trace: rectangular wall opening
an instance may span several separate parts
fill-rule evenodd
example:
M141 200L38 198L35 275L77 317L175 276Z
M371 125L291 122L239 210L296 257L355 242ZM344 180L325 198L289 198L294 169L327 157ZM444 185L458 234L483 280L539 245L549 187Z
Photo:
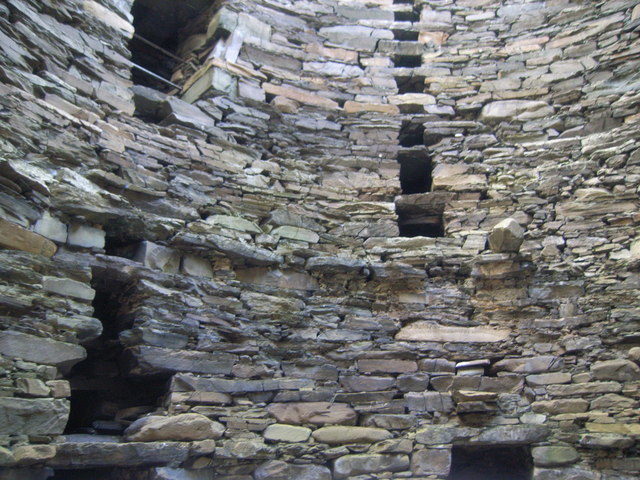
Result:
M397 22L419 22L420 18L420 14L412 9L408 11L394 11L394 20Z
M419 236L424 237L438 238L444 236L444 229L441 216L421 217L415 217L411 216L407 217L399 213L399 219L398 223L399 231L401 237L415 237Z
M424 149L413 149L406 151L400 151L397 158L400 165L400 181L403 194L409 194L424 193L430 191L432 179L432 165L431 160L427 153Z
M425 128L422 122L403 121L400 129L399 138L400 147L405 147L424 146L424 134Z
M422 55L394 55L393 58L394 66L397 68L419 68L422 64Z
M399 94L414 93L424 93L425 83L425 76L398 76L394 77L395 79Z
M476 447L464 446L454 446L452 452L452 461L450 474L447 480L531 480L533 473L533 463L530 446L480 446Z
M396 29L392 30L395 40L402 41L418 41L419 37L419 32L410 30L402 29Z
M166 389L166 378L150 379L138 379L127 376L124 372L121 363L121 356L123 348L121 332L131 324L129 308L132 286L119 279L116 271L94 268L92 286L97 291L93 303L95 318L99 319L103 326L103 333L96 339L84 344L87 351L87 358L73 367L69 375L71 387L71 406L69 418L64 435L83 434L81 435L121 435L130 422L154 409Z

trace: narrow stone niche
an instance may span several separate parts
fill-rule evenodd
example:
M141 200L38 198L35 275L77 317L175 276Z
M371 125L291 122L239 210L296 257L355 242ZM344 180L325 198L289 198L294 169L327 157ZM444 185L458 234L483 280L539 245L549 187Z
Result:
M166 378L152 379L140 379L128 377L121 366L121 356L123 349L119 336L120 332L129 327L132 321L128 306L130 285L117 277L117 272L108 270L94 269L92 287L97 291L93 302L94 316L100 320L103 326L103 332L100 337L86 344L87 358L73 367L69 376L71 387L71 406L69 420L64 434L120 435L131 421L152 410L156 405L158 400L164 393L166 385Z
M422 64L422 55L395 55L393 58L394 67L399 68L419 68Z
M414 10L404 10L400 11L394 11L394 20L397 22L419 22L420 18L420 14ZM411 1L407 3L412 3Z
M424 133L425 129L423 122L406 120L402 123L399 135L399 142L401 147L412 147L420 145L420 146L424 145Z
M476 447L464 446L454 446L452 453L452 461L450 473L448 480L531 480L533 472L533 463L530 446L480 446Z
M114 469L97 468L99 469L87 469L73 470L59 469L55 470L54 475L47 480L116 480L122 477L117 477Z
M169 93L174 89L171 85L157 77L170 80L180 61L176 53L181 36L180 31L200 14L207 7L211 5L210 0L135 0L132 10L134 20L135 34L129 44L132 57L132 62L142 68L132 67L132 80L135 84L149 87L162 92Z
M430 191L432 180L432 164L429 156L424 148L415 148L411 149L398 151L397 159L400 164L400 181L403 194L409 194L424 193Z
M414 76L396 76L395 79L399 94L414 93L424 93L425 77L416 75Z

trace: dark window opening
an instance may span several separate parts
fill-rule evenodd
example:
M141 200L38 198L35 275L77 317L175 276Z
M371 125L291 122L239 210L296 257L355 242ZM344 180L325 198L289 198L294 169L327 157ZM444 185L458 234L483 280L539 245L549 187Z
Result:
M109 270L94 270L92 286L97 292L93 302L94 317L99 319L103 326L103 332L100 337L84 345L87 351L87 358L73 367L69 376L71 387L71 410L65 434L93 434L120 435L132 421L155 408L158 399L165 391L166 378L155 380L130 378L125 375L120 362L123 349L119 336L121 332L130 326L132 314L129 303L133 295L129 292L133 287L118 277L118 272Z
M129 45L132 57L132 61L136 66L132 67L132 80L135 84L149 87L167 93L173 93L177 90L175 85L171 85L171 79L175 70L182 61L176 53L181 42L185 37L181 33L184 27L188 25L203 12L205 8L211 5L210 0L136 0L131 11L134 19L135 34Z
M144 480L150 478L148 469L128 468L91 468L87 469L56 469L53 476L47 480L139 480Z
M415 11L411 10L409 11L398 11L394 12L394 20L398 22L419 22L420 18L420 14ZM411 3L413 2L408 2Z
M411 147L420 145L420 146L424 145L424 131L425 129L423 123L404 122L400 130L399 136L399 140L400 146L405 147Z
M117 479L114 469L97 468L99 469L90 469L70 470L56 469L54 473L53 477L49 477L49 480L113 480Z
M432 177L431 173L432 169L431 161L426 152L419 150L415 150L407 152L398 153L398 160L400 164L400 181L403 194L409 194L424 193L429 191L431 186Z
M478 447L454 446L452 452L452 462L450 474L447 480L531 480L533 472L533 463L530 448L526 446L484 446Z
M399 94L412 93L424 93L425 83L425 77L421 76L399 76L394 78L395 79Z
M398 68L419 68L422 64L422 55L395 55L393 58L394 66Z
M401 237L414 237L418 236L436 238L444 236L444 228L442 222L442 218L439 216L425 217L405 217L400 214L398 223L399 231Z
M392 30L395 40L402 41L418 41L419 37L419 32L410 30L402 29L396 29Z
M414 0L393 0L393 4L413 4L414 2Z

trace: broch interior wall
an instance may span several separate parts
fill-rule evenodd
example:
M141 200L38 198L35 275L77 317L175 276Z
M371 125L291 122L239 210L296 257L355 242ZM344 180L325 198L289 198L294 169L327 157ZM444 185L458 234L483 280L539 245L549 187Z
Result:
M5 0L0 11L0 479L197 480L465 479L470 474L553 480L621 480L639 477L640 252L638 200L640 173L640 7L636 1L420 0L193 1L186 2L133 0ZM131 63L137 61L177 86L150 78ZM133 36L154 34L166 54Z

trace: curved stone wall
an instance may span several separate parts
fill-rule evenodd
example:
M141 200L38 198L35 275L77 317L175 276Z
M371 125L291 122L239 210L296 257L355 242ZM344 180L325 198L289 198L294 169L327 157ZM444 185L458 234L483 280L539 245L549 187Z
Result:
M220 1L204 8L181 30L173 53L184 59L170 79L182 89L164 94L132 83L129 44L134 31L130 0L8 0L0 6L0 372L0 479L222 479L226 480L432 478L460 480L466 467L478 475L507 461L473 465L483 457L516 458L533 479L616 480L636 478L640 469L637 447L640 356L638 311L639 57L640 7L634 2L525 1L307 2Z

